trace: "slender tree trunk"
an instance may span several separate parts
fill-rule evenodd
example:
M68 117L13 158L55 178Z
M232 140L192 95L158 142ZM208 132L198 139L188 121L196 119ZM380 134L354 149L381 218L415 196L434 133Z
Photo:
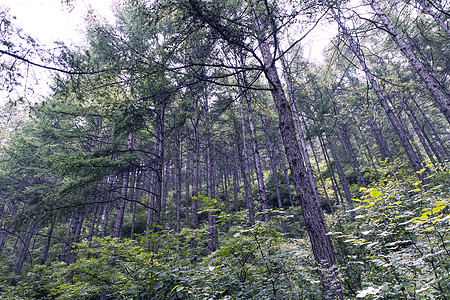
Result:
M85 217L85 211L84 211L76 214L76 216L72 219L74 220L71 235L72 235L71 240L69 244L70 249L68 250L66 259L66 263L70 264L75 262L76 260L76 244L80 242L80 237L84 219Z
M141 192L139 191L139 187L140 187L143 175L143 165L144 164L140 163L140 169L135 171L136 172L134 176L135 178L133 187L133 195L132 199L134 200L138 199L138 201L141 197ZM131 223L130 238L133 239L135 238L135 233L136 213L136 202L133 201L130 206L131 210L132 218Z
M60 260L62 261L66 261L67 253L69 250L69 241L71 230L73 219L73 213L72 215L67 222L67 226L66 235L65 233L66 238L63 245L60 256ZM16 241L17 243L17 240Z
M322 152L324 156L327 166L327 167L330 172L330 176L336 200L337 204L341 203L341 205L344 205L344 201L337 183L331 163L325 145L325 143L322 136L320 135L317 137L319 138L319 142L321 146Z
M297 139L294 120L293 120L291 108L282 87L269 45L262 35L259 39L259 46L264 62L264 72L270 86L271 92L279 117L279 128L286 155L293 177L295 187L299 198L306 227L312 247L312 251L316 261L320 265L324 294L328 297L343 299L343 295L336 269L334 251L325 226L324 216L315 192L303 163L304 161L300 147ZM256 16L257 28L262 29L263 23L260 17Z
M411 100L413 101L417 108L420 112L425 122L425 124L428 128L433 134L435 138L439 143L441 147L443 155L445 155L447 158L450 157L450 152L448 149L448 145L445 144L440 137L440 135L438 134L428 118L421 107L417 102L414 97L411 96Z
M278 177L278 173L276 167L272 145L269 134L267 125L267 121L265 117L266 116L261 115L260 114L263 125L265 135L266 139L266 146L273 178L276 192L278 208L280 209L280 211L284 213L282 201L279 186ZM281 222L283 232L286 237L288 237L286 222L282 219ZM283 214L281 214L281 217L283 217Z
M228 175L229 170L228 157L226 157L226 165L223 176L222 180L223 180L224 191L225 209L226 212L228 216L229 216L231 212L230 208L229 199L228 189L229 183L229 173ZM231 220L229 220L228 223L228 227L231 227Z
M388 162L393 163L394 163L394 160L389 149L385 140L382 135L380 130L375 121L370 115L368 118L368 122L371 129L372 133L374 136L380 151L382 161L383 160L388 159Z
M171 156L170 149L171 148L167 147L168 153L167 158L168 159L163 162L164 164L164 170L162 178L163 178L162 183L162 192L161 200L162 198L161 209L161 219L160 224L164 229L165 225L165 221L167 208L167 203L169 191L171 190L170 183L170 179L171 175L169 171L169 167L171 163Z
M344 147L347 157L349 160L356 175L357 175L357 179L360 186L365 187L366 187L366 184L360 170L358 161L354 152L351 144L350 139L347 133L347 127L342 121L337 110L337 108L333 102L335 116L338 118L338 135Z
M304 161L309 178L316 198L320 199L318 192L316 183L314 177L313 170L311 164L309 155L306 144L302 127L296 105L293 91L289 74L284 57L285 56L281 56L281 64L287 87L288 94L294 117L296 122L295 123L299 138L300 142L300 148L302 152L303 158L304 156Z
M209 120L210 115L207 115L206 122L206 166L207 188L207 195L210 199L208 205L213 208L215 205L213 201L215 197L215 189L213 181L213 165L211 139L211 135L209 125L210 127ZM208 212L208 250L209 254L215 251L214 238L214 231L215 221L213 217L213 213L211 209ZM206 103L205 110L208 114L208 106Z
M92 214L92 218L88 235L88 243L91 244L95 229L95 226L97 218L98 211L100 210L99 206L96 205L93 210Z
M45 247L43 257L41 261L41 264L45 264L48 258L48 256L50 248L51 242L53 235L54 226L56 222L57 221L52 221L51 226L50 226L47 238L46 246Z
M247 109L249 125L250 130L251 134L252 147L255 165L259 192L262 208L264 215L264 220L267 224L270 221L269 216L267 212L268 208L267 198L262 169L256 134L253 118L253 113L251 105L251 100L248 91L244 91L244 97L246 101L247 105ZM240 103L241 109L241 114L242 122L244 122L243 118L244 118L243 106L242 102ZM248 84L244 73L243 81L245 86L249 85Z
M155 175L155 186L154 190L155 198L155 226L156 224L155 230L160 232L162 225L163 218L162 213L163 203L163 187L164 179L163 181L164 165L164 124L165 108L165 104L162 104L159 110L157 129L156 137L157 143L157 152L156 161L157 163Z
M414 122L413 125L416 132L420 132L425 143L429 144L429 152L434 154L439 162L440 163L442 164L444 159L442 158L446 155L445 154L437 149L434 144L430 139L428 135L425 130L425 126L421 126L421 125L414 112L410 107L406 100L402 98L400 98L401 101L403 106L409 117L411 122ZM428 152L427 153L429 156Z
M127 199L127 194L129 181L130 171L128 167L123 172L122 184L120 192L120 197L118 201L117 214L114 226L113 233L113 237L121 238L121 236L123 221L125 210ZM133 132L128 133L127 153L131 153L133 149Z
M190 178L191 180L190 173L190 169L191 171L190 164L190 153L191 155L189 144L189 139L187 139L186 142L186 164L185 185L185 218L186 226L188 226L190 220L189 215L190 204L192 200L190 193Z
M414 68L416 69L417 73L429 89L435 100L436 105L444 115L448 122L450 123L450 94L443 83L439 79L437 75L432 71L427 70L420 60L416 56L411 48L401 36L379 6L375 0L368 0L369 3L385 27L385 28L391 35L393 39Z
M450 36L450 29L446 22L440 18L438 14L430 7L426 0L417 0L417 1L421 6L424 11L425 12L430 15L441 28Z
M290 204L293 208L295 205L293 197L291 190L291 186L288 169L286 165L285 159L283 156L282 162L283 170L285 177L286 186L288 193Z
M199 227L198 213L197 215L198 207L199 186L200 168L200 146L198 129L199 123L199 115L198 112L194 118L193 125L193 163L192 170L193 168L192 177L192 190L191 213L191 228L195 229ZM197 106L193 108L197 111ZM197 102L195 100L195 105Z
M109 184L110 190L108 196L108 202L105 207L104 212L103 224L102 231L102 238L106 237L108 234L108 226L110 211L112 210L113 206L114 195L115 195L114 189L115 183L117 180L117 176L109 175L107 181L108 186Z
M250 224L253 226L255 222L254 215L253 201L252 197L251 184L252 180L250 176L250 166L247 151L247 145L245 121L241 112L241 118L242 140L242 147L243 148L239 149L240 141L236 144L239 150L239 158L243 176L244 176L244 187L245 191L246 203ZM239 133L236 131L236 137L239 137Z
M333 209L329 196L327 192L326 186L324 181L323 178L319 164L319 162L315 152L312 140L311 135L306 124L305 120L303 118L303 123L307 134L310 138L309 140L311 151L313 155L316 165L320 180L326 197L327 203L329 207L331 213L333 213Z
M357 47L352 38L338 16L332 11L333 15L335 19L338 23L343 33L349 44L349 46L352 51L357 57L365 74L378 98L379 102L387 115L392 127L396 133L398 137L399 141L404 149L406 154L413 169L417 172L421 170L422 168L421 164L414 151L407 137L407 135L400 122L393 112L392 108L389 107L387 100L384 96L375 78L367 66L364 58L362 54ZM420 180L427 184L427 180L425 178L424 173L416 173ZM375 2L373 0L369 0L372 6ZM450 123L450 114L448 114L448 119Z
M376 166L374 160L374 155L371 149L368 144L364 134L362 131L359 121L356 118L356 123L359 124L355 127L357 127L364 144L365 149L366 147L367 153L367 157L376 173L377 178L380 179L380 175L379 174ZM355 139L356 143L357 142L356 140L356 136Z
M237 167L238 163L238 154L237 154L239 150L235 150L234 152L233 150L233 163L234 161L233 168L233 195L235 212L236 214L239 210L238 201L238 196L240 188L239 187L239 176Z
M20 243L18 252L16 260L14 265L13 270L15 276L11 281L11 285L15 285L17 282L17 278L20 274L26 257L30 252L29 251L29 245L34 235L37 231L37 225L30 222L28 222L28 228L27 230L20 239Z
M436 166L436 162L434 158L434 155L424 136L424 134L420 129L417 120L407 106L405 101L397 92L397 97L400 101L404 110L407 115L409 120L413 127L415 132L419 139L432 164ZM439 159L438 155L435 156Z
M182 161L181 148L180 133L178 130L176 137L176 143L175 147L176 151L176 162L175 160L176 168L176 221L176 233L180 233L181 229L181 201L182 171Z
M341 161L338 155L332 138L325 125L324 121L320 118L321 125L323 126L325 134L327 139L328 145L332 155L338 174L340 180L342 185L347 203L350 208L354 207L353 206L353 201L352 199L353 197L350 190L344 171L342 167Z
M11 225L5 224L5 220L2 220L2 222L0 234L0 251L1 251L6 243L7 240L11 229ZM9 207L4 209L8 213L4 215L14 216L16 215L18 208L18 201L14 199L10 201L11 203Z

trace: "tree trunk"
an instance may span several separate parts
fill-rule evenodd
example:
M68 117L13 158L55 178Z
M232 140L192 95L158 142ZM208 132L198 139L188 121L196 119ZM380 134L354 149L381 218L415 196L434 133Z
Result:
M108 196L108 202L105 207L104 212L103 224L102 231L102 238L106 237L108 234L108 226L110 211L111 211L113 207L114 193L115 195L114 189L115 183L117 180L117 176L109 175L107 179L107 184L109 183L110 190Z
M197 213L198 209L199 183L200 171L200 146L198 129L199 123L199 119L200 117L198 112L196 112L193 122L193 161L192 170L193 168L192 177L192 189L191 212L191 228L194 229L198 228L199 224L198 215ZM197 111L197 102L196 100L194 110Z
M156 134L157 148L156 160L155 175L155 185L154 189L155 199L155 207L154 205L155 213L155 231L160 231L163 225L162 223L163 219L162 212L163 205L162 201L163 193L163 187L164 179L163 181L164 165L164 124L165 108L165 104L162 104L159 110L159 113L157 117L157 130Z
M392 127L396 133L398 137L400 143L405 150L405 152L413 169L417 172L421 170L422 168L421 164L416 155L407 137L407 135L403 127L391 108L389 107L388 103L376 81L375 78L366 65L365 60L361 52L360 52L346 28L341 21L334 11L332 11L333 15L335 19L338 23L343 33L349 44L349 46L352 51L357 57L360 63L362 68L365 73L368 80L371 84L378 98L379 102L387 115ZM420 180L426 183L424 173L416 173ZM369 1L373 4L375 2L372 0ZM448 119L450 122L450 113Z
M339 280L335 263L335 258L331 242L326 230L323 212L320 206L319 199L316 198L310 179L303 164L304 160L298 142L296 135L295 125L289 103L284 93L282 85L267 41L260 35L259 42L259 48L263 57L264 65L264 73L269 83L271 92L279 117L279 128L286 155L293 177L295 187L299 198L306 227L315 259L319 266L325 296L328 297L343 299L343 295ZM257 28L262 29L263 25L260 18L256 15Z
M372 133L374 136L381 154L381 158L382 160L386 160L387 159L389 163L394 163L394 160L385 140L382 135L380 130L375 121L370 115L368 118L369 127L371 128Z
M100 209L98 205L96 205L93 210L92 214L92 218L88 235L88 243L91 244L94 233L96 221L97 220L97 216L99 209Z
M239 150L239 158L242 172L244 179L244 184L246 203L248 214L249 221L252 227L255 223L254 214L253 201L252 197L251 182L249 161L247 151L247 143L246 134L245 121L241 111L241 118L242 140L242 149L239 149L239 147L241 144L238 139L237 146ZM239 133L236 131L236 137L239 137Z
M450 151L448 150L448 146L444 143L426 115L421 107L414 98L415 97L411 96L412 101L413 101L417 108L420 112L423 117L425 124L428 128L433 134L435 138L439 143L441 147L442 151L442 155L445 155L447 158L450 157Z
M129 181L130 171L128 167L126 167L123 173L122 183L120 191L120 194L118 202L117 213L112 236L115 237L120 238L121 236L123 221L125 210L127 199L127 194ZM133 132L128 133L127 153L131 153L133 149Z
M48 256L50 248L52 238L53 234L54 226L56 222L57 221L52 221L51 226L48 233L46 245L44 251L43 257L41 261L41 264L45 264L48 258Z
M185 223L187 227L190 222L189 213L190 208L190 204L192 200L190 193L190 169L191 171L190 164L190 153L191 155L189 144L189 137L186 141L186 164L185 185Z
M236 214L239 210L238 199L239 189L240 191L239 184L239 176L237 167L238 163L238 150L236 150L234 151L233 152L233 195L235 212Z
M206 166L207 188L207 197L210 199L208 204L211 208L215 206L213 200L215 197L215 189L213 181L213 165L211 139L211 135L209 125L210 127L209 120L209 115L207 115L206 120ZM209 254L213 253L216 250L214 240L214 236L215 218L213 217L213 213L211 209L208 209L208 250ZM208 114L208 107L206 99L205 110L207 114Z
M335 196L337 204L341 203L341 205L344 205L344 201L337 183L337 181L335 178L334 171L331 164L324 141L322 135L319 135L318 137L320 145L321 145L322 152L327 165L327 167L330 172L330 176L332 184L332 186Z
M282 201L279 187L278 178L278 173L276 167L273 150L271 141L268 130L267 123L265 116L261 115L261 119L263 124L264 131L266 139L266 146L273 178L275 187L278 207L282 213L280 216L282 218L284 217L283 214L284 214ZM288 237L287 227L286 226L286 222L282 219L281 219L281 223L283 232L286 237Z
M417 1L421 6L424 11L431 16L440 27L450 36L450 29L449 27L439 16L428 4L426 1L427 0L417 0Z
M171 148L167 147L168 153L167 158L168 159L163 161L164 166L163 167L164 169L162 179L161 206L161 219L160 224L162 227L161 229L165 227L165 222L167 206L167 201L169 192L171 189L170 182L170 178L172 174L169 171L169 167L171 164L171 156L170 149Z
M291 186L288 169L286 165L285 157L283 156L282 162L283 170L285 176L285 180L286 188L287 189L290 203L290 204L293 208L295 205L293 197L291 190Z
M326 197L327 203L329 207L331 213L333 213L333 209L329 196L327 192L326 186L324 181L323 178L319 164L319 162L315 152L312 140L311 135L309 132L308 128L304 119L303 118L303 123L307 134L310 138L309 140L311 151L313 155L316 165L320 180Z
M20 274L26 257L30 252L29 249L29 245L34 234L36 234L37 230L37 225L35 224L31 224L31 222L28 222L28 228L27 230L20 239L20 244L15 264L14 263L13 271L15 276L11 281L11 285L15 285L17 282L17 278Z
M320 118L321 125L323 126L325 134L327 139L328 145L332 155L343 189L348 206L351 208L353 207L353 201L352 199L353 197L350 190L344 171L342 167L341 161L338 155L332 138L325 125L324 121Z
M436 167L436 162L434 158L434 155L431 149L426 140L424 134L419 127L419 126L415 117L409 109L404 99L397 92L397 97L400 101L404 110L407 115L409 120L413 127L415 132L419 139L432 164ZM438 155L436 155L437 159L440 160Z
M432 94L436 104L447 120L450 124L450 94L445 87L443 83L439 80L437 75L432 71L428 71L412 50L410 46L406 43L385 14L374 0L369 0L369 3L382 22L386 29L391 35L393 39L408 60L415 69L418 74ZM364 69L368 68L363 66Z
M182 171L182 162L181 147L180 132L178 131L176 135L176 143L175 147L176 151L176 159L175 163L176 171L176 233L180 233L181 229L181 201Z
M358 161L354 152L351 144L350 139L347 133L347 126L343 123L341 119L335 103L333 103L333 109L336 116L338 120L338 135L344 147L345 152L347 157L351 164L354 171L357 176L357 179L360 186L366 187L366 184L360 170Z
M306 167L307 172L316 198L320 199L314 177L313 170L311 164L309 155L304 137L304 134L295 102L294 95L289 74L287 69L285 60L283 56L281 56L281 64L287 87L290 102L295 120L296 127L298 135L300 142L300 146Z
M264 216L264 220L267 224L269 221L269 216L267 212L268 208L266 191L261 164L261 161L256 137L256 133L253 118L253 112L252 110L250 96L247 89L244 93L244 97L246 101L247 105L247 109L249 125L251 134L252 147L254 158L259 193L263 212ZM242 122L244 122L243 117L244 117L243 106L242 102L240 103L241 109L241 114ZM243 81L245 87L248 83L244 72L243 77L244 75Z
M379 174L376 166L374 160L374 155L371 149L368 144L364 134L362 131L361 127L362 127L360 122L356 119L357 127L364 144L365 149L366 147L367 153L367 157L376 173L378 179L380 179L380 175ZM356 136L355 139L356 143L357 142L356 140Z

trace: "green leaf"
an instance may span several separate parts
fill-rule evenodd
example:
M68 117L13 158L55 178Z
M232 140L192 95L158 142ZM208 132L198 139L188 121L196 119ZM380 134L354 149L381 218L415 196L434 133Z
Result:
M433 214L437 213L444 209L445 209L446 206L442 205L443 206L439 206L432 209Z
M378 190L372 189L370 192L370 196L374 198L378 197L382 195L382 193L377 191Z
M420 174L424 172L425 171L427 170L424 168L419 171L416 171L417 174Z
M420 218L417 219L421 220L424 220L429 219L428 215L427 214L423 214Z

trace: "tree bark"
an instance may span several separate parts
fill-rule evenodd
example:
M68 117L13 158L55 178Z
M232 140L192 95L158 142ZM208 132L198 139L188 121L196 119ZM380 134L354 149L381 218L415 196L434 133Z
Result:
M449 27L439 16L428 4L426 0L417 0L417 1L421 6L424 12L425 12L430 15L441 28L450 36L450 29Z
M261 119L263 124L264 131L266 139L266 146L273 178L275 187L278 207L282 213L281 215L279 216L283 218L283 214L284 214L282 201L280 191L278 179L278 174L275 162L273 149L272 146L271 140L268 131L267 121L265 117L266 116L261 115ZM286 237L288 237L288 235L286 223L283 219L281 219L281 223L283 232Z
M435 139L439 142L440 145L442 150L442 154L446 156L447 158L450 157L450 151L448 150L448 146L444 143L426 115L422 108L417 102L413 96L410 97L414 103L416 107L420 112L425 122L425 124L428 128L433 134Z
M120 238L121 236L123 221L125 210L127 198L127 194L129 181L130 171L128 167L126 167L123 173L122 183L120 191L120 194L118 202L117 213L113 231L113 237ZM131 153L133 149L133 132L129 132L128 136L127 149L127 153Z
M341 184L343 188L346 200L349 207L352 208L353 206L353 199L352 201L353 196L351 193L342 165L341 161L338 155L332 138L328 130L325 126L323 119L320 119L321 125L323 126L325 134L328 144L330 150L336 167Z
M365 60L362 54L355 43L337 14L333 10L332 12L333 16L338 23L343 33L349 44L349 46L352 51L357 57L362 68L365 73L367 78L371 84L373 89L377 96L380 103L384 110L387 115L392 127L396 133L398 137L399 141L404 149L406 154L413 169L416 173L419 179L426 183L424 173L418 173L422 168L421 164L416 155L407 137L407 135L403 127L391 108L389 107L388 103L372 73L370 71L365 62ZM373 5L375 1L371 0L369 2ZM450 113L449 115L449 123L450 121Z
M48 232L47 240L46 245L44 251L43 257L41 261L41 264L45 264L48 258L49 251L50 249L51 241L53 236L53 232L56 221L52 221L51 225Z
M269 83L271 92L279 117L279 127L285 151L293 177L295 187L299 198L306 227L315 259L321 269L322 283L324 290L324 295L335 298L343 299L343 295L337 273L333 248L325 226L324 216L305 167L301 149L300 149L296 134L295 126L290 105L284 93L282 85L280 81L273 57L266 39L261 36L259 38L259 46L264 62L264 73ZM263 28L263 22L259 16L255 16L258 30Z
M266 190L263 175L260 156L256 137L256 133L253 118L253 112L252 110L250 96L247 89L244 93L244 97L246 101L247 105L247 109L249 125L251 136L253 155L255 164L258 187L262 208L264 216L264 220L267 224L270 221L269 216L267 212L268 208ZM244 86L248 86L248 84L244 72L243 76L244 76L243 80ZM241 118L245 117L244 116L243 107L242 101L240 104L241 108Z
M295 120L296 130L297 128L298 135L300 142L300 146L306 167L307 172L316 198L320 199L318 192L316 183L314 177L313 170L311 164L309 155L306 144L302 127L296 105L293 91L289 74L284 57L282 55L281 60L281 64L286 83L290 102Z
M417 57L409 45L404 40L376 2L373 0L368 0L369 3L382 22L386 29L391 35L393 39L407 59L416 70L417 73L426 85L433 97L437 106L444 115L448 122L450 123L450 94L443 83L439 80L437 75L432 71L427 70L420 60Z
M327 165L327 167L330 172L330 176L332 184L332 186L336 200L337 204L339 204L344 205L344 201L337 183L337 181L335 178L334 171L331 164L325 145L325 143L321 134L318 137L320 145L321 145L322 152Z
M191 229L197 229L199 225L198 214L197 215L198 207L199 186L200 168L200 150L199 131L198 133L199 127L199 122L200 118L197 105L198 105L197 99L194 102L194 110L196 111L196 115L194 116L193 125L193 155L192 170L193 168L192 177L192 188L191 211Z
M410 110L409 109L404 99L397 92L397 97L400 101L402 105L403 109L407 115L409 120L413 127L415 132L419 139L432 164L435 166L436 164L436 160L434 159L434 155L430 147L430 146L425 138L424 134L419 127L417 120ZM438 154L436 154L436 158L441 162Z
M181 132L177 131L176 138L176 143L175 147L176 151L176 159L175 163L176 171L176 233L180 233L181 229L181 200L182 178L182 163L181 146L180 133Z
M239 150L240 142L238 139L237 145L239 152L239 158L242 172L244 179L244 186L246 202L246 206L247 208L249 221L252 227L255 223L254 210L253 203L251 185L250 169L248 156L247 151L247 144L246 133L245 120L242 114L242 109L241 111L241 120L242 142L242 148ZM236 137L239 137L239 134L236 130Z

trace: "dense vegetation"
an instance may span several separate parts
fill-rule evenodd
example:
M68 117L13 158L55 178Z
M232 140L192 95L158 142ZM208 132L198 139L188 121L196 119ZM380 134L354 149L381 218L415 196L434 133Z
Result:
M450 298L450 122L448 2L442 1L365 1L361 2L178 0L147 1L129 0L117 6L115 24L109 24L92 14L87 18L86 47L60 45L57 52L44 51L38 41L22 32L4 7L0 12L0 83L8 101L0 110L0 299L446 299ZM302 36L322 21L339 26L339 34L331 40L322 63L312 63L302 56ZM28 69L52 70L52 93L41 99L29 89Z

